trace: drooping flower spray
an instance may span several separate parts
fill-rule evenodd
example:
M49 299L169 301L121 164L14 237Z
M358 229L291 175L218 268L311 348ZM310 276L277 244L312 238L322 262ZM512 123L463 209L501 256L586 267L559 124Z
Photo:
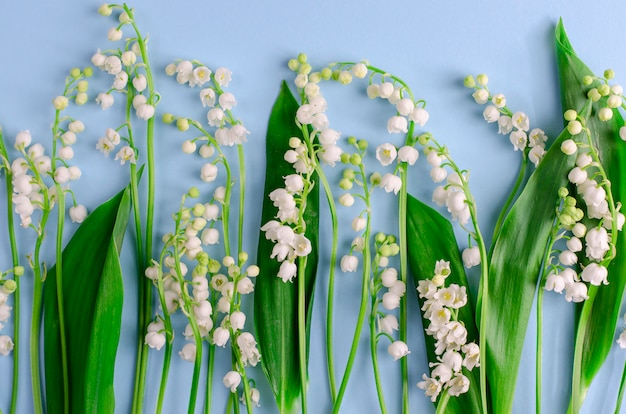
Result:
M115 157L122 165L129 162L132 204L135 227L139 305L138 320L138 331L143 332L150 322L151 314L151 283L143 276L145 268L149 267L153 246L154 202L156 190L156 182L154 160L154 117L158 96L156 92L145 38L141 34L136 24L133 10L126 5L108 4L104 3L97 11L104 16L109 16L115 11L119 11L117 26L111 28L108 33L108 39L113 42L122 40L124 27L130 27L133 35L126 39L123 47L98 52L92 56L92 64L115 77L112 86L108 91L98 94L96 101L105 110L115 103L114 92L123 92L126 96L125 122L117 128L109 128L104 137L98 141L97 148L107 155L124 141L124 145L117 151ZM132 413L142 413L148 355L148 348L140 334L137 346L137 358ZM135 138L132 122L133 109L136 116L146 122L145 142L147 186L145 201L139 196L139 175L137 164L141 146ZM124 137L120 136L120 131L124 131ZM145 217L141 216L145 210Z

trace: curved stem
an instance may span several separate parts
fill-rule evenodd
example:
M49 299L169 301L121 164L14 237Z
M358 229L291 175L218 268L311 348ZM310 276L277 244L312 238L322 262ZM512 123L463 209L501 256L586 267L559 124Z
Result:
M370 314L370 348L372 360L375 381L377 393L381 414L386 414L387 410L383 392L378 363L378 355L377 350L378 338L376 332L376 323L378 302L374 295L372 298L372 306Z
M402 184L398 197L399 209L398 219L399 223L400 268L400 279L407 287L408 277L408 272L407 257L408 253L407 240L407 210L407 167L406 163L401 163L399 171ZM408 397L409 393L408 382L408 363L407 358L401 358L400 363L401 367L402 387L402 413L409 414L409 402ZM407 325L408 313L406 295L403 295L400 300L399 339L407 344Z
M447 389L442 393L438 403L437 404L436 414L444 414L446 411L447 405L450 398L450 395ZM484 414L488 413L485 410Z
M239 181L240 185L239 204L238 232L237 247L237 252L241 253L243 249L243 231L244 223L245 201L245 197L246 175L245 168L244 149L242 144L237 145L239 164Z
M13 293L13 339L14 343L13 356L12 389L11 393L10 414L15 414L16 410L19 393L19 378L20 344L19 338L20 328L20 282L21 276L17 276L14 272L15 290ZM7 150L4 141L1 128L0 129L0 155L4 164L6 177L5 185L6 189L7 226L10 246L13 269L19 266L19 256L15 234L14 215L12 199L13 188L12 183L13 176Z
M214 344L209 344L208 349L208 366L206 380L205 406L204 414L209 414L211 413L213 381L214 364L215 346Z
M65 325L65 320L63 287L63 264L62 260L63 244L63 230L65 215L65 200L63 190L59 184L55 183L58 204L57 209L58 216L56 246L56 262L55 266L56 288L57 309L58 315L60 347L62 371L63 394L64 408L64 413L69 413L70 404L69 399L69 380L67 354L67 349Z
M339 411L355 359L363 324L365 319L367 307L367 299L369 291L369 287L371 260L370 242L371 220L369 213L367 216L366 228L363 236L365 241L363 251L363 268L362 275L361 298L358 318L353 337L352 343L348 360L337 396L333 406L333 414L337 414ZM366 186L364 189L366 206L370 206L369 192ZM364 176L363 167L361 163L361 171Z
M536 310L537 335L536 338L536 365L535 369L536 375L536 399L535 406L536 414L541 414L542 388L542 355L543 347L542 343L543 335L543 300L544 292L543 283L540 283L538 288Z
M30 346L31 379L33 398L33 410L35 414L43 414L44 410L41 389L41 379L39 358L40 338L40 334L42 302L43 278L39 259L41 246L43 240L44 234L40 234L37 239L33 258L34 274L33 297L31 323ZM44 228L49 212L48 210L44 210L41 222L42 229Z
M306 256L298 258L298 273L297 277L298 285L298 344L299 364L301 392L301 410L302 414L306 414L307 410L307 364L306 333L306 293L305 289L306 285L306 269L307 257Z
M572 414L578 414L584 397L578 394L581 389L582 365L582 358L584 341L587 327L587 323L595 300L598 289L598 286L591 285L589 286L588 297L584 302L578 323L576 332L574 354L574 358L572 378L572 389L571 410Z
M328 203L331 217L332 236L331 253L329 267L328 292L327 298L326 335L327 368L332 401L334 402L336 397L336 379L334 367L333 336L333 329L335 274L337 256L338 234L338 225L336 207L330 185L327 178L318 164L316 164L316 171L324 189Z

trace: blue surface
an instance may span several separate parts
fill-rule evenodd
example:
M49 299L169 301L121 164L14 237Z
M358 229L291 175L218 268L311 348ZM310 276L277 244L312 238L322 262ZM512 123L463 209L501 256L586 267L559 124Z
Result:
M357 61L363 59L404 79L418 96L426 99L431 116L427 129L447 145L459 165L469 170L484 234L490 234L499 208L514 180L519 154L512 151L510 143L482 120L482 108L474 103L461 81L466 74L488 73L492 91L505 93L511 109L526 111L533 127L538 125L554 138L562 127L554 51L553 29L561 15L577 54L597 73L613 67L618 81L626 79L623 27L626 2L606 1L601 9L583 1L451 2L387 1L339 1L296 2L283 0L259 2L171 1L136 1L136 21L144 34L150 33L149 47L158 90L162 97L156 116L169 111L205 119L195 91L182 87L164 74L163 68L175 58L197 58L212 68L226 66L234 72L230 89L239 101L235 111L251 132L245 148L249 185L245 248L254 258L265 165L262 154L269 113L282 79L294 78L285 63L303 51L316 67L338 60ZM61 2L5 2L0 13L0 123L10 140L19 130L30 129L35 140L50 147L51 99L60 93L67 71L74 66L84 67L96 49L110 47L106 35L114 20L97 15L98 2L73 0ZM71 112L88 126L73 149L84 176L72 186L78 199L91 210L114 194L127 181L127 170L95 151L95 143L106 127L119 123L123 112L119 105L103 113L93 103ZM544 413L565 412L569 393L570 360L573 349L573 308L562 296L545 294ZM184 137L173 128L157 123L158 205L156 212L158 236L172 229L170 217L182 194L190 185L202 185L196 174L202 164L179 151ZM328 115L334 128L369 140L372 147L390 139L385 128L391 107L368 101L357 84L346 87L330 85L325 91L330 107ZM323 319L326 283L318 283L311 335L310 400L311 412L327 412L329 400L325 368ZM117 413L129 413L134 363L135 285L127 283L119 357L116 368ZM338 373L345 364L358 304L359 276L339 274L336 322ZM590 391L583 410L588 413L612 412L626 353L615 345ZM369 360L367 339L364 334L342 413L374 412L377 402ZM427 369L416 300L410 291L410 353L411 412L434 412L429 400L414 385ZM532 314L519 378L514 413L528 413L534 404L534 318ZM180 412L186 401L192 365L174 358L165 412ZM400 397L399 364L390 360L381 348L381 365L390 412L397 412ZM423 157L413 169L410 193L429 201L433 186ZM393 232L394 197L381 197L374 213L374 230ZM222 412L227 391L221 387L221 374L229 368L229 352L218 348L214 404L215 412ZM151 352L145 412L153 412L160 373L160 353ZM251 371L262 393L260 413L277 411L259 366ZM32 411L25 347L19 413ZM0 358L0 372L5 373L0 390L0 408L6 412L8 406L10 358ZM341 211L345 229L341 247L346 250L353 235L348 227L354 211ZM90 96L109 86L110 78L99 72L91 83ZM133 272L132 239L126 241L124 268ZM29 320L28 297L30 286L28 275L24 284L24 321ZM20 243L25 252L32 247L32 236L20 230ZM0 268L9 267L8 247L0 250ZM43 257L53 259L51 238ZM5 234L5 224L0 222L0 234Z

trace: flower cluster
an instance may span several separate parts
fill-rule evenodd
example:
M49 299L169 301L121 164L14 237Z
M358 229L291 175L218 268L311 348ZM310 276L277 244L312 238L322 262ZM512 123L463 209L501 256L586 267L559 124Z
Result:
M195 362L198 348L205 339L216 346L225 347L230 340L235 344L241 371L246 365L256 366L260 359L260 355L253 334L243 331L246 320L245 314L240 311L240 296L252 293L255 287L251 279L259 275L259 268L255 265L249 265L244 271L241 267L247 260L247 254L240 253L237 264L233 257L225 256L221 263L211 257L202 247L217 243L212 237L212 223L216 218L215 205L210 203L205 204L197 203L192 207L184 207L185 198L199 195L197 189L191 189L184 198L179 212L175 215L176 231L163 237L165 245L160 260L146 270L146 276L154 282L158 290L162 309L164 313L148 326L145 341L152 348L159 349L174 335L170 320L171 314L180 308L188 320L183 336L189 341L179 352L181 359ZM190 276L188 268L182 258L186 258L195 262ZM224 315L218 325L218 313ZM230 387L235 390L238 384ZM226 377L233 377L229 372Z
M115 103L114 93L124 93L132 104L136 116L143 120L148 120L154 117L157 98L152 85L147 62L142 61L146 54L146 47L145 40L137 33L135 37L126 39L125 48L116 48L103 51L99 50L92 56L91 61L94 66L113 77L112 85L108 90L98 94L95 100L104 111L109 108ZM130 130L127 137L120 137L119 130L125 126L131 128L125 124L116 129L108 128L103 136L97 141L96 148L106 155L118 147L123 140L123 144L116 153L115 160L119 160L123 166L126 162L136 164L137 152ZM133 24L132 10L117 6L104 5L100 9L100 13L107 16L111 14L114 8L123 8L118 17L119 24L108 31L108 39L113 42L120 41L123 36L122 27Z
M621 231L625 218L613 201L610 189L610 183L598 158L597 152L590 140L585 118L573 110L569 110L563 115L568 122L567 130L573 137L562 142L561 151L568 156L576 156L575 166L569 171L568 180L576 187L576 191L586 208L586 212L577 206L577 198L568 195L568 190L564 188L560 189L561 205L558 213L558 225L564 232L561 237L567 238L566 249L559 252L557 263L552 265L545 284L545 289L561 293L565 290L567 301L580 302L588 298L588 288L586 283L596 286L608 283L608 264L615 255L614 247L617 232ZM586 142L577 141L577 136L588 136ZM582 270L579 275L575 268L582 261Z
M526 157L536 166L537 166L545 154L545 144L547 137L543 130L538 128L530 129L530 122L528 117L523 111L513 112L506 106L506 98L502 93L492 95L487 86L488 82L488 77L484 74L480 74L475 77L471 76L467 76L463 82L466 87L474 89L473 97L476 103L481 104L488 104L483 111L483 117L489 123L498 123L498 133L504 135L509 135L510 142L513 146L515 151L520 151Z
M214 137L217 144L224 146L240 145L244 143L249 132L241 122L233 117L232 110L237 104L235 96L230 92L224 91L232 79L232 73L228 68L220 67L213 72L208 67L197 61L182 60L169 64L166 68L166 74L170 76L176 76L176 81L180 84L186 84L192 87L202 87L199 97L203 107L208 107L207 118L208 125L215 128ZM183 152L190 153L196 151L195 139L183 142ZM176 118L178 130L186 131L189 127L190 120L185 118ZM206 158L210 157L213 151L206 143L199 148L200 155ZM207 167L209 171L203 172L205 177L212 177L213 168ZM170 122L175 119L166 114L165 121Z
M467 303L467 294L466 289L455 284L445 287L445 280L450 274L450 263L440 259L436 264L433 278L419 281L418 291L420 298L424 300L422 308L425 318L430 322L426 330L427 334L434 337L436 341L435 350L437 357L437 362L431 362L431 376L423 375L423 380L417 384L434 403L442 391L446 391L453 397L469 391L470 381L462 372L463 367L470 371L475 367L480 366L480 355L479 346L473 342L467 343L467 331L464 325L457 320L458 310Z
M399 323L397 317L392 313L388 313L378 310L379 304L387 311L391 312L399 308L401 299L406 294L406 284L398 278L398 272L396 268L389 266L389 258L399 254L399 248L395 236L382 233L377 233L374 238L376 247L373 263L373 277L371 282L372 312L370 323L376 326L378 332L378 336L383 335L389 338L391 342L387 350L395 361L411 353L405 341L393 339L393 333L399 329Z

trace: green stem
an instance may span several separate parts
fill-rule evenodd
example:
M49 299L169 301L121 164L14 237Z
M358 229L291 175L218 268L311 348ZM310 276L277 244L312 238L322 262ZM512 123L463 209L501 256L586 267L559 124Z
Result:
M209 414L211 413L213 381L214 364L215 346L214 344L209 344L208 349L208 367L206 379L205 407L204 414Z
M298 273L297 277L298 285L298 347L301 394L301 413L306 414L307 410L307 369L306 356L307 352L306 345L306 311L305 307L306 301L306 293L305 289L306 283L306 276L305 271L306 269L307 257L298 257Z
M588 320L591 313L598 289L599 286L589 285L588 297L584 302L578 323L575 340L574 357L572 380L572 389L571 410L572 414L578 414L585 396L578 395L581 390L582 368L582 359L585 336L588 325Z
M338 225L336 207L330 185L321 167L316 163L316 170L318 177L321 182L325 192L329 207L331 217L332 235L331 253L329 267L328 292L327 298L326 333L327 368L331 395L333 402L336 400L336 377L334 367L333 336L334 295L335 283L335 272L337 257L338 233Z
M40 346L40 337L41 317L43 282L43 278L41 268L41 264L39 260L40 250L44 235L43 232L37 238L33 259L34 275L32 313L31 321L30 344L31 379L33 398L33 410L35 414L43 414L44 410L41 389L41 382L39 356ZM45 208L40 225L44 228L50 211Z
M64 412L69 414L69 376L68 371L66 334L65 327L64 299L63 294L63 265L62 261L63 245L63 230L65 215L65 200L63 190L59 184L55 183L57 195L57 210L58 216L56 246L56 261L55 268L58 318L62 373L63 390Z
M436 414L445 414L448 402L449 402L450 396L450 395L447 389L442 393L438 403L437 402ZM483 413L485 414L488 412L484 411Z
M378 356L377 349L378 339L376 331L376 322L378 301L374 295L372 298L372 308L370 314L370 348L372 360L375 381L377 393L381 414L386 414L387 410L382 385L378 363Z
M149 266L152 255L155 189L154 142L154 126L155 120L153 116L147 122L146 144L148 177L145 229L145 254L142 261L138 257L138 265L141 270L139 274L139 332L138 357L135 384L133 412L137 414L142 413L143 400L145 392L145 385L148 354L148 348L141 339L144 330L148 323L152 311L151 290L151 282L141 274L144 269ZM146 74L148 95L147 103L154 106L156 97L154 82L145 41L136 25L132 10L124 3L123 8L130 17L132 26L135 32ZM143 236L138 232L137 241ZM138 198L133 200L138 201Z
M622 403L626 387L626 364L625 364L620 384L619 392L618 393L618 397L616 401L616 406L614 414L619 414L621 410Z
M363 251L363 270L362 275L361 298L357 323L354 333L348 361L343 375L338 394L333 406L333 414L337 414L339 411L355 359L358 348L362 327L365 319L367 307L367 301L369 290L369 285L371 261L370 243L369 243L371 227L371 219L369 214L367 214L366 228L363 236L365 241ZM370 198L366 180L364 180L364 197L367 208L370 208ZM365 174L362 163L360 166L361 171L361 175L365 177Z
M238 232L237 248L237 252L241 253L243 249L243 235L245 204L245 194L246 178L245 165L244 150L243 145L237 145L238 156L239 162L239 181L240 185L239 204ZM240 265L242 263L237 263Z
M407 287L408 277L407 254L408 256L407 237L407 167L406 163L401 163L399 171L402 184L398 197L399 209L398 219L399 223L400 269L400 279ZM408 363L407 358L401 358L400 362L402 382L402 413L409 414L409 402L408 398L409 394L408 379ZM400 340L407 344L407 323L408 315L406 295L403 295L400 300L399 337ZM410 130L409 136L413 135ZM411 126L414 126L412 121Z
M535 370L536 374L536 400L535 404L536 410L536 414L541 414L542 388L542 353L543 347L542 343L543 335L543 300L544 292L543 283L540 283L538 288L536 310L537 335L536 338L536 366Z
M14 274L14 280L16 285L16 289L13 293L13 320L14 322L13 335L14 346L13 355L12 390L11 395L10 414L16 414L17 401L19 394L19 379L20 343L19 339L20 327L20 281L21 277ZM9 240L11 251L12 263L14 270L19 264L19 256L16 239L14 221L14 216L13 205L11 196L13 192L12 180L13 176L7 150L4 141L1 128L0 129L0 155L5 166L6 182L7 223Z

